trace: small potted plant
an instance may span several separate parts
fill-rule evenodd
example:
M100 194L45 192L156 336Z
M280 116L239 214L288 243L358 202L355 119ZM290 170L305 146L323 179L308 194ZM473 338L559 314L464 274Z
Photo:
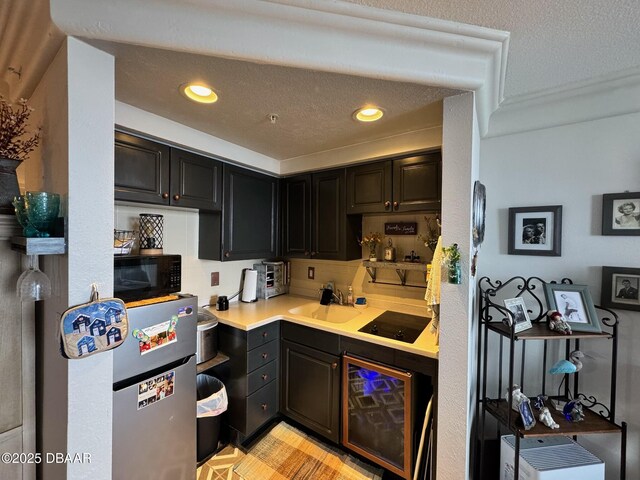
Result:
M15 170L38 145L40 137L40 129L31 132L27 131L29 117L34 109L29 107L25 99L20 99L17 104L13 105L0 95L0 213L13 213L12 201L14 197L20 195L19 187Z
M377 261L377 245L382 242L382 235L377 232L373 232L368 235L363 237L361 241L359 242L361 246L368 247L369 251L369 261Z

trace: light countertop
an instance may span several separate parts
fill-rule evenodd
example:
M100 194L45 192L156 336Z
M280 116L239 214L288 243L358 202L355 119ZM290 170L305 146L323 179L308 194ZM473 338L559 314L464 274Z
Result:
M267 300L261 299L253 303L231 303L227 311L217 311L212 307L206 308L217 317L219 322L242 330L250 330L278 320L284 320L294 323L349 337L431 358L437 359L439 348L435 343L435 336L426 328L414 343L410 344L405 342L372 335L357 331L386 310L372 307L356 311L360 313L354 318L343 323L336 323L328 321L290 313L292 309L308 304L320 305L318 300L310 298L292 295L281 295Z

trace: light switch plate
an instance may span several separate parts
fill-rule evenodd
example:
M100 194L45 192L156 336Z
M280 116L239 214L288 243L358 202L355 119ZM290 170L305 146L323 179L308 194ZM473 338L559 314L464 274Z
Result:
M314 279L315 277L315 268L313 267L308 267L308 279Z
M219 286L219 272L211 272L211 286Z

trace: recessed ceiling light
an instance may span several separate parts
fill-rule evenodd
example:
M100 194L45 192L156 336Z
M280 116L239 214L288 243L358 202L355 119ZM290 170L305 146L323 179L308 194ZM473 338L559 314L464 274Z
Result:
M181 90L184 95L188 98L194 101L202 103L215 103L218 99L218 95L209 87L205 85L199 84L186 84L181 86Z
M354 118L362 122L371 122L379 120L385 113L379 108L375 107L364 107L354 112Z

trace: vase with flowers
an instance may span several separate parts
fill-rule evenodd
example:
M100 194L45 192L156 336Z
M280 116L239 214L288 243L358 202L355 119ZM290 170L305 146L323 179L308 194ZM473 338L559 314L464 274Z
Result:
M40 130L29 131L27 122L34 109L27 105L26 99L21 99L14 105L9 102L0 94L0 213L13 213L12 199L20 194L16 173L16 169L38 145L40 137Z
M382 242L382 234L376 232L372 232L362 238L363 239L359 242L361 246L367 247L369 250L369 261L377 261L377 245Z

